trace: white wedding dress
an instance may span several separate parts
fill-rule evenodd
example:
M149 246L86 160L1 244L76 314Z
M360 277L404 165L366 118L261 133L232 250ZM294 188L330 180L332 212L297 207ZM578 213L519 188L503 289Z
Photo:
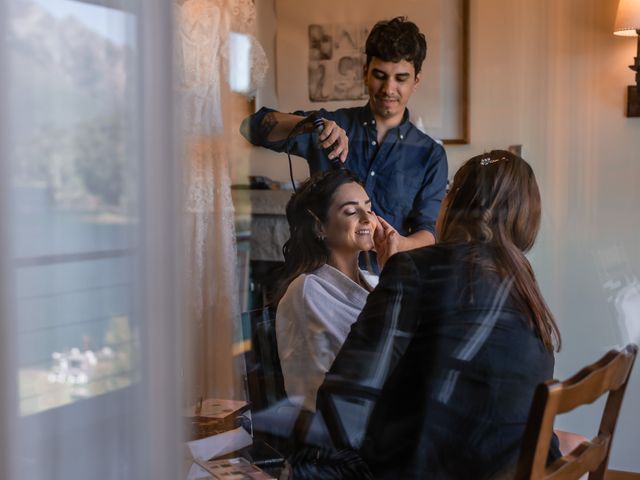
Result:
M192 404L201 396L213 396L225 398L242 398L241 375L233 361L232 350L234 326L239 324L239 303L237 286L234 211L231 195L228 158L228 141L225 136L236 132L224 132L230 113L225 101L229 92L227 80L229 36L231 31L250 35L253 44L251 80L255 89L264 76L267 66L264 52L252 35L255 29L255 6L252 0L187 0L176 4L176 28L175 55L179 104L184 148L182 160L184 167L185 217L188 277L186 283L189 310L183 324L186 343L183 378L186 404Z

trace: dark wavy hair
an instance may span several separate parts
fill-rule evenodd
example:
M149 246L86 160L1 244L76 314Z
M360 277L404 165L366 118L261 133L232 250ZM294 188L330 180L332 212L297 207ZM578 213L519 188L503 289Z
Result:
M419 30L415 23L409 21L404 17L400 16L392 19L377 22L369 33L365 46L366 62L367 67L373 57L377 57L384 61L398 62L404 60L413 64L415 71L415 75L419 73L427 52L427 45L425 37Z
M494 150L489 153L476 156L468 160L456 173L451 188L444 201L441 216L438 222L438 239L442 242L471 242L480 247L471 250L474 263L478 263L483 267L496 271L501 279L513 279L513 298L516 304L531 320L547 350L560 349L561 341L559 329L540 291L532 268L524 254L533 246L540 226L541 202L538 186L532 169L526 161L513 153L503 150Z
M290 232L290 237L283 246L284 266L279 275L280 280L272 302L276 307L291 281L301 274L313 271L325 264L329 260L330 251L321 235L321 227L327 220L327 215L337 189L344 184L353 183L363 184L354 174L345 169L341 169L316 173L303 182L296 193L292 195L286 207L286 214Z

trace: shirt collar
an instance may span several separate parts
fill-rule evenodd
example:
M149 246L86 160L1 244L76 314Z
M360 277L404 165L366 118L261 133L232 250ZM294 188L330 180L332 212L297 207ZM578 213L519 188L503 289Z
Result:
M410 118L410 113L408 108L405 109L401 123L396 127L389 130L389 132L394 132L398 136L400 140L405 140L411 127ZM375 118L368 102L360 110L358 119L362 126L367 127L371 125L375 126Z
M324 264L318 269L314 271L317 276L331 283L337 287L340 292L353 301L364 303L369 293L369 291L353 281L343 273L337 269L327 264ZM370 287L375 287L375 280L371 278L365 278L365 280Z

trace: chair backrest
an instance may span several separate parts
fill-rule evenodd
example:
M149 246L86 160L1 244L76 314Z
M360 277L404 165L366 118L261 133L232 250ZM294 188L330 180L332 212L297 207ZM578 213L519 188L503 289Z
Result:
M564 381L551 380L539 385L535 393L524 437L522 453L517 467L516 480L535 479L578 479L585 473L590 472L589 480L604 480L616 424L629 376L639 348L631 343L621 351L611 350L598 361L582 369L575 375ZM568 412L582 405L591 404L608 391L608 396L601 420L598 435L588 442L583 442L571 452L547 467L546 462L556 415Z
M250 340L250 346L245 351L246 377L251 411L254 415L262 411L266 413L258 427L254 422L253 436L263 441L286 457L293 453L304 442L313 417L311 413L297 407L289 402L284 385L284 380L277 347L277 337L275 327L275 309L268 306L247 312L248 321L243 321L244 337ZM292 432L281 430L283 418L291 417L293 422Z
M274 405L279 401L287 397L284 387L284 381L277 349L275 326L275 312L270 306L248 312L249 320L248 324L250 331L245 333L245 337L250 339L251 343L245 354L248 392L252 410L254 412L262 410Z

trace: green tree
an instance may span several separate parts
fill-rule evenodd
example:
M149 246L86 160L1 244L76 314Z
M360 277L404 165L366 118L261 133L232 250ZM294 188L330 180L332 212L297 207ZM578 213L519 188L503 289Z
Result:
M107 205L116 207L122 205L125 186L126 135L124 121L115 115L98 117L83 124L76 130L77 134L74 149L76 171L84 184L88 192L99 198Z

